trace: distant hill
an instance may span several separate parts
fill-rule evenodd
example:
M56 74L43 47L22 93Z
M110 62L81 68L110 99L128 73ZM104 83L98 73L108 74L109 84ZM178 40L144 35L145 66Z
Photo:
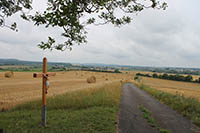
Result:
M181 74L185 74L200 75L200 68L193 68L175 67L164 67L146 66L140 66L122 65L112 64L94 63L79 63L73 64L69 63L57 62L48 62L48 66L50 66L58 68L63 67L67 67L71 69L75 69L79 70L86 69L99 69L103 70L114 69L126 70L147 71L161 73L166 73ZM16 59L0 59L0 66L7 65L17 65L34 66L42 66L42 62L34 61L27 61Z
M95 63L84 63L82 64L78 64L84 66L97 67L112 67L116 68L123 67L128 67L133 68L137 66L124 65L112 64Z
M32 61L27 61L15 59L0 59L0 65L42 65L42 62ZM60 66L61 65L67 67L72 66L72 64L70 63L54 62L48 62L48 65L59 65Z

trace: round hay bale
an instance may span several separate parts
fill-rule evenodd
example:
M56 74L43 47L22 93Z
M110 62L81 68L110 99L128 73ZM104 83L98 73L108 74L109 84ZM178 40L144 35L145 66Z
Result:
M14 75L13 71L9 71L7 72L3 75L7 78L13 78L14 76Z
M87 79L87 83L96 83L96 77L94 76L89 77Z
M108 78L104 79L107 81L108 81Z

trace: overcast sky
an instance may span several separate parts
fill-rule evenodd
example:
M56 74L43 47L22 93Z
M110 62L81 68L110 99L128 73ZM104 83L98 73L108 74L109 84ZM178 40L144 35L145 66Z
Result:
M47 39L47 36L51 35L59 40L62 40L59 30L55 29L46 29L42 27L36 27L31 23L26 22L15 16L6 21L8 22L17 21L19 32L14 32L6 28L0 28L0 58L15 58L24 60L41 61L45 55L49 61L79 63L101 63L110 64L152 66L161 66L184 67L200 67L200 7L199 9L200 1L198 0L166 0L169 6L166 11L149 9L142 12L135 16L133 21L131 24L118 28L111 25L97 26L90 26L87 28L88 32L88 43L80 46L74 46L72 51L66 51L62 52L54 51L53 52L40 50L37 46L38 43ZM45 4L38 0L34 0L34 6L37 9L42 10Z

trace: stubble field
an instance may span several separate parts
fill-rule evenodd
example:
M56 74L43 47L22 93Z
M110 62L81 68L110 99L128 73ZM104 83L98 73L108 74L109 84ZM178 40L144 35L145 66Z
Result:
M193 83L177 81L167 80L155 78L143 77L141 77L141 81L143 84L151 87L161 91L170 93L175 95L176 94L185 95L183 96L187 98L191 97L197 99L199 102L200 100L200 84L198 83ZM133 76L137 75L135 74L137 73L148 74L152 75L154 73L152 72L137 71L133 71L128 73ZM196 75L190 75L192 76L194 80L199 78L200 76ZM165 73L160 73L163 74ZM182 75L185 76L187 75ZM172 75L174 75L173 73Z
M42 86L42 79L40 78L33 78L33 73L31 72L15 72L14 74L14 78L5 78L4 76L4 72L0 72L0 110L8 109L14 107L15 105L34 100L39 99L41 98L42 92L41 88ZM57 72L55 77L50 77L50 87L48 91L48 97L54 96L68 92L77 90L91 88L98 87L102 87L103 85L117 81L123 80L127 80L132 78L132 76L127 74L121 73L123 74L105 73L96 72L78 71L70 71L68 72ZM97 80L97 82L92 84L87 84L86 79L91 76L95 76Z
M57 72L55 77L50 77L50 87L48 91L48 97L54 96L65 93L71 91L104 86L106 84L111 83L116 81L127 80L133 79L134 75L138 72L124 72L120 74L108 73L95 72L81 71L70 71L68 72ZM42 79L38 78L33 78L33 72L14 72L14 78L4 78L4 72L0 72L0 110L5 109L11 108L18 104L38 99L41 99L41 95ZM142 81L144 84L159 90L170 93L175 94L177 93L182 94L186 97L192 97L200 101L200 84L174 81L159 79L152 78L142 77ZM95 76L98 82L91 84L87 84L86 79L91 76Z
M197 99L199 102L200 100L200 84L196 83L191 83L176 81L167 80L151 78L143 77L142 76L142 80L143 84L147 85L153 88L166 92L173 94L177 94L176 93L186 96L184 97L191 97Z

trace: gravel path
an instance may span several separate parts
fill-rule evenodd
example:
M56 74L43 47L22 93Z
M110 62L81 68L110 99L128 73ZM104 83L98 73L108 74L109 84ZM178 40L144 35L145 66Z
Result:
M119 126L119 133L158 133L158 131L149 126L149 125L146 121L142 116L142 114L138 107L139 105L143 105L146 108L151 112L152 112L152 116L156 121L161 128L166 129L172 132L173 133L193 133L197 132L197 127L194 125L187 119L183 117L175 111L173 110L169 107L163 104L162 104L147 93L130 83L128 83L123 85L122 90L122 95L120 101L120 105Z

